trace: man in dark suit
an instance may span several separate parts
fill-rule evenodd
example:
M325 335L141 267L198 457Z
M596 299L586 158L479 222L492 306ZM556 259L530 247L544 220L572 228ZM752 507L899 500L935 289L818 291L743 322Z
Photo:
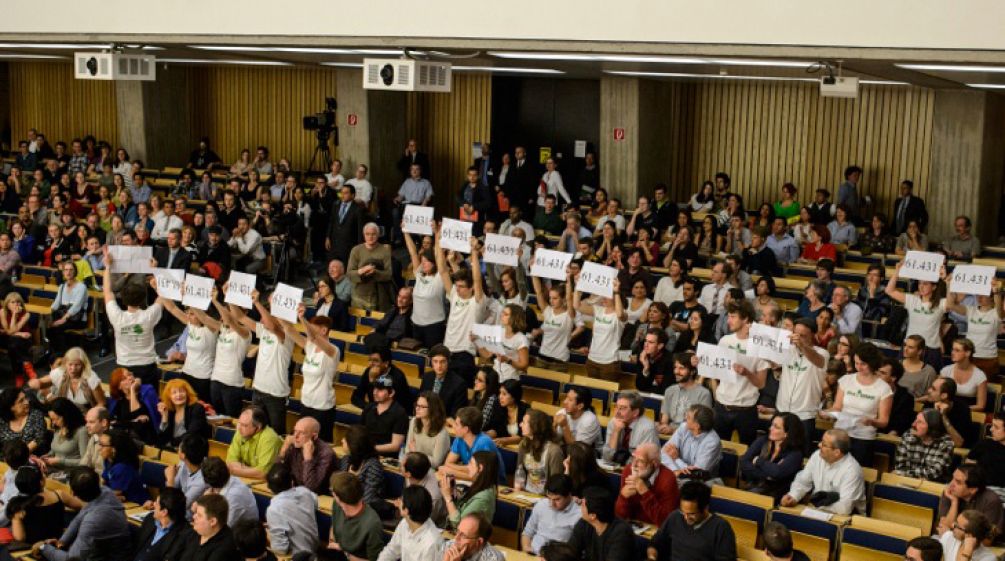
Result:
M478 169L480 177L480 184L490 188L494 187L497 182L496 176L499 163L492 158L491 151L489 143L482 143L481 148L482 156L474 160L472 166Z
M461 187L457 203L459 207L466 207L470 205L461 216L467 214L472 210L478 214L472 233L476 236L481 236L484 224L494 207L494 198L491 189L480 181L478 167L468 167L467 176L467 182Z
M418 151L417 146L417 141L414 139L409 139L404 155L397 161L397 168L401 174L403 180L408 178L410 173L410 169L413 164L418 164L421 169L422 177L429 180L429 160L426 154Z
M195 536L186 519L186 498L181 490L166 486L160 493L157 500L153 504L153 512L145 518L134 539L132 559L136 561L180 561L188 544Z
M177 229L171 229L166 238L167 246L158 248L155 251L156 268L176 269L188 271L191 265L192 259L192 254L181 247L181 230Z
M331 254L331 258L340 260L344 264L348 263L349 252L362 241L362 231L364 224L364 218L361 208L355 204L355 188L351 185L343 185L340 190L340 199L333 205L330 215L330 225L325 247Z
M449 363L451 352L443 345L435 345L430 350L429 354L432 368L421 377L420 392L427 391L432 391L438 395L444 403L448 416L454 416L458 409L467 405L467 384L462 378L449 370Z
M895 235L900 235L906 231L908 223L912 221L916 221L923 232L926 228L929 217L924 200L913 195L913 182L910 180L903 180L900 186L900 197L896 199L894 206L893 219L892 223Z
M541 176L533 162L528 160L525 148L521 146L516 146L514 153L516 161L510 167L506 183L506 194L513 205L526 209L525 216L529 221L533 219L531 209L535 209L537 205L537 197Z

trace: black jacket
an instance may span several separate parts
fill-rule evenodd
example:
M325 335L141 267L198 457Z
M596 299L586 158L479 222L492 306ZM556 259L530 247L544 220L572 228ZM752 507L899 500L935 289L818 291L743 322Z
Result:
M375 332L383 334L390 340L396 342L403 338L409 338L413 337L413 324L411 318L411 308L405 316L401 314L398 307L394 306L390 311L385 313L384 317L380 319L374 327Z
M524 216L530 216L529 211L536 207L538 189L541 179L541 175L536 165L526 158L522 167L518 167L518 163L515 159L511 164L507 174L506 185L506 191L510 196L511 205L518 206L524 211Z
M466 406L468 402L467 395L467 386L464 380L455 374L447 371L439 395L444 403L448 416L454 416L459 408ZM429 371L422 376L422 381L420 387L420 392L425 391L432 391L435 379L435 372Z
M195 433L200 435L207 439L211 439L211 428L207 420L204 406L198 402L193 404L186 406L185 415L185 433ZM167 426L162 432L158 426L158 442L161 447L171 446L176 448L182 439L174 437L175 423L174 413L170 413L166 416Z
M412 411L414 402L410 388L405 375L398 367L392 364L385 376L390 376L394 385L394 400L402 406L407 413ZM373 401L372 396L372 384L366 371L361 376L360 382L351 395L351 403L361 409L365 409L367 405Z
M893 207L893 212L890 217L890 222L896 235L906 232L907 224L911 221L917 221L921 230L924 231L927 225L929 217L927 209L923 199L916 196L911 195L906 207L903 221L901 225L897 225L897 213L903 198L897 198Z
M175 522L164 536L155 544L150 544L156 532L156 524L153 515L148 515L135 535L132 553L129 558L138 561L181 561L187 547L193 541L198 542L198 536L191 529L186 521Z
M763 276L778 276L781 272L777 264L777 258L773 250L763 245L760 251L755 252L750 249L744 250L743 257L741 263L741 268L749 274L759 274Z
M170 254L169 248L165 247L160 247L155 250L155 257L158 268L167 268L187 271L190 269L192 258L191 254L180 246L170 267L168 267L168 262Z
M428 156L422 152L417 152L411 157L404 155L397 161L397 168L402 175L403 180L410 177L410 168L412 164L418 164L421 168L421 178L430 179L430 166Z
M495 432L496 438L502 438L510 436L507 429L508 421L508 412L506 408L500 405L497 399L493 408L486 430L491 430ZM522 431L520 427L523 418L529 408L527 403L522 401L517 404L517 435L512 436L522 436Z
M328 235L332 247L331 251L334 258L340 259L343 263L347 264L350 251L362 241L362 232L364 224L364 217L362 211L357 204L350 203L343 219L339 219L342 201L337 201L331 206L330 225Z
M478 213L478 223L484 223L494 206L494 202L493 191L488 187L479 183L475 187L473 197L472 206ZM463 206L465 192L469 185L466 181L459 189L457 199L457 207Z
M183 558L187 561L239 561L243 559L237 549L233 537L232 532L229 527L225 527L204 544L200 544L200 539L197 534L190 540L189 545Z

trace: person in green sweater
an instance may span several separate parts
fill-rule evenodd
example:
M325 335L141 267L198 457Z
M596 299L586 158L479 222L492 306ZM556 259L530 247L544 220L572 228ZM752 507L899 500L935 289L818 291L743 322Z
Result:
M332 475L331 482L335 505L333 509L330 536L327 549L340 551L351 561L362 559L376 561L384 547L382 522L376 512L363 501L363 487L358 477L348 472L339 472Z
M472 457L473 461L468 464L468 474L473 481L467 489L454 501L455 479L451 476L445 476L440 479L440 486L444 499L448 515L448 520L452 528L456 529L460 521L466 516L473 513L482 513L489 521L493 519L497 494L497 485L499 473L499 463L495 452L489 451L475 452Z
M251 404L242 411L236 423L237 431L228 449L226 463L233 476L264 480L267 473L271 468L284 442L268 424L268 417L264 410Z
M543 230L549 235L556 236L561 235L566 226L566 222L563 217L562 213L557 209L557 199L555 195L548 194L545 199L544 211L535 213L533 226L535 230Z

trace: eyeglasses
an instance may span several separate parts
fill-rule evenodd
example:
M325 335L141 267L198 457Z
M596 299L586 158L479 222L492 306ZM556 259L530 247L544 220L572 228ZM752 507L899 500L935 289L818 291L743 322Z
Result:
M415 407L417 409L428 409L428 405L424 405L416 404Z

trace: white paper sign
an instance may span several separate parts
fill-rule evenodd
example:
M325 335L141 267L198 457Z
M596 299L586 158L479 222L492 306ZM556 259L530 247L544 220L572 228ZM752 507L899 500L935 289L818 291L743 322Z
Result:
M492 353L503 355L507 354L502 345L502 341L504 337L504 329L502 326L490 324L472 324L471 334L475 337L475 345Z
M481 142L472 142L472 159L476 160L483 157L482 144Z
M153 274L153 269L150 264L153 254L153 248L148 246L140 247L130 246L112 245L108 247L112 259L111 270L112 273L130 273Z
M485 234L485 248L483 259L486 263L494 263L503 265L516 267L519 263L519 259L517 253L521 242L521 238L512 236L506 236L490 233Z
M405 209L402 221L402 228L403 232L424 235L433 235L432 224L434 211L434 207L408 204Z
M447 249L469 254L471 251L470 241L473 223L449 218L443 218L441 226L441 247Z
M214 282L213 278L187 274L185 280L184 295L182 301L182 305L193 307L202 310L207 310L211 303L212 293Z
M737 377L733 367L737 357L735 351L726 347L699 342L695 352L699 359L698 372L699 376L719 380L723 382L734 383Z
M298 320L297 310L303 299L303 289L298 288L282 283L278 283L270 299L270 313L276 317L295 324Z
M537 249L531 267L531 275L554 280L563 281L567 280L567 269L572 259L573 255L569 253L545 249Z
M934 282L939 281L940 270L944 263L945 259L945 255L937 253L920 251L908 251L900 268L899 276L903 278Z
M579 158L585 158L586 152L587 142L584 140L576 140L574 147L574 157Z
M182 301L183 297L181 289L181 285L185 279L185 271L180 269L164 269L158 268L154 270L154 274L157 284L157 293L161 297L176 301Z
M775 363L780 364L786 361L791 347L791 331L776 328L759 323L751 324L749 332L748 352L753 357L765 359Z
M859 423L863 416L849 414L842 411L827 412L831 416L835 419L834 428L838 429L847 430L855 428Z
M252 294L255 288L257 279L256 275L244 273L236 271L232 271L228 281L228 289L224 299L226 303L236 305L248 309L253 308Z
M606 298L611 298L613 295L613 287L614 281L617 276L617 271L615 268L591 262L585 262L582 267L576 287L577 291L599 295Z
M973 265L957 265L953 270L950 290L955 293L970 294L987 296L991 294L992 288L992 284L995 278L996 270L995 266Z

